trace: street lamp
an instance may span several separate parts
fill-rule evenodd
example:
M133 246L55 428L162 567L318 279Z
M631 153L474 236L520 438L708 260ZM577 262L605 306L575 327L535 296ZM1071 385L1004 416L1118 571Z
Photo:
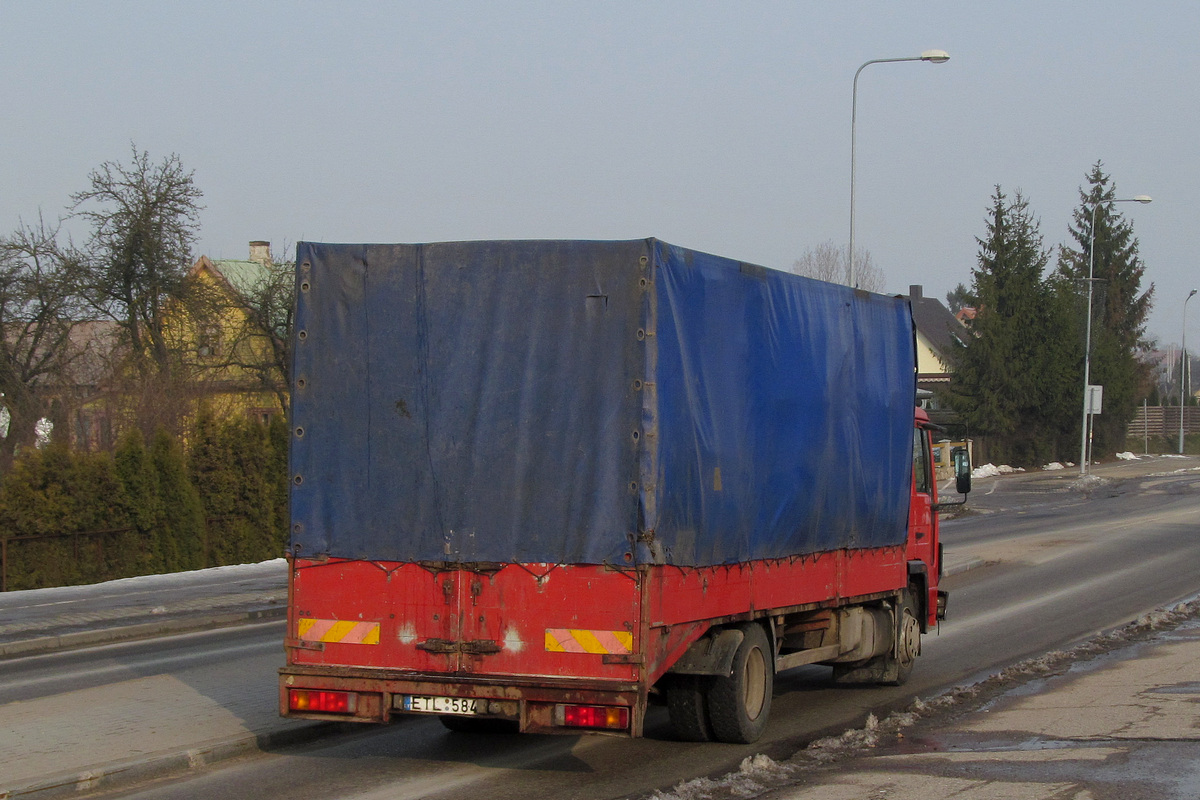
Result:
M1090 344L1091 336L1095 233L1096 215L1101 203L1108 204L1122 202L1150 203L1153 199L1146 195L1138 195L1131 198L1116 199L1096 202L1091 213L1091 226L1089 234L1089 258L1088 291L1083 392L1083 429L1081 433L1080 475L1086 475L1089 455L1088 450L1090 435L1091 398L1089 389L1090 373Z
M1180 397L1179 455L1183 455L1185 434L1184 429L1184 410L1185 386L1190 391L1190 376L1185 384L1185 378L1188 374L1188 367L1186 345L1186 311L1188 302L1198 291L1193 288L1185 299L1183 306L1183 322L1181 340L1181 346L1182 354L1180 380L1181 384Z
M855 237L854 233L855 229L854 221L855 217L855 153L856 131L857 88L859 75L866 67L873 64L922 61L937 64L945 63L950 57L946 50L925 50L920 56L869 60L862 64L855 73L853 82L852 103L851 162L850 211L850 232L848 282L851 287L855 287L854 251Z

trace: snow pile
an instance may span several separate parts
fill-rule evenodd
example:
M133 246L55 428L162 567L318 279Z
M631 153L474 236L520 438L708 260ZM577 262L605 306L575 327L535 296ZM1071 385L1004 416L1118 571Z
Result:
M1058 462L1051 462L1043 467L1043 470L1047 471L1051 471L1062 470L1066 468L1062 463Z
M878 743L880 732L880 723L874 714L869 714L862 728L847 730L839 736L822 738L811 743L808 747L807 754L812 760L821 761L827 761L845 753L874 747Z
M679 783L668 793L655 791L647 800L708 800L719 797L752 798L772 788L785 784L797 770L796 766L777 762L762 753L743 759L738 770L719 779L699 778Z
M1117 453L1115 458L1122 460L1140 460L1140 457L1136 455L1129 451L1125 451L1127 452Z
M1024 472L1024 468L1015 468L1009 465L1004 465L996 466L989 463L984 465L979 466L973 469L972 474L973 478L980 478L995 477L1002 475Z
M1175 475L1195 473L1200 471L1200 467L1193 467L1191 468L1183 468L1167 472L1157 472L1148 474L1147 477L1167 477Z
M1069 484L1068 489L1073 490L1085 491L1091 489L1107 484L1109 481L1094 474L1090 473Z
M4 593L4 598L16 600L17 595L25 598L22 602L51 603L82 599L94 595L108 594L115 591L143 592L205 584L217 576L235 576L246 581L261 580L269 581L278 580L281 587L286 586L287 562L283 557L256 563L222 566L182 572L130 577L92 584L13 591Z

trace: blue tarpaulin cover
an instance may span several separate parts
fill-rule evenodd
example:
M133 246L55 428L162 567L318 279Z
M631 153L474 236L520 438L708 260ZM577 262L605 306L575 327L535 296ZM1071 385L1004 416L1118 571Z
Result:
M875 295L648 240L627 241L519 241L389 245L299 244L297 252L297 308L293 374L292 551L300 557L329 556L372 560L616 564L648 561L699 566L904 542L911 481L915 346L908 300Z

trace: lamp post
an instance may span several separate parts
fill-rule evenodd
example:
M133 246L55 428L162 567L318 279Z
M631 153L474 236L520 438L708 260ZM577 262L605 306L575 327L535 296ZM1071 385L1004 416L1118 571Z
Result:
M1090 437L1091 398L1089 389L1090 375L1090 343L1091 339L1094 260L1096 214L1101 204L1124 202L1150 203L1153 199L1145 194L1132 197L1098 202L1094 204L1091 214L1091 227L1089 233L1089 257L1088 290L1083 391L1083 416L1081 438L1080 475L1086 475L1089 457L1088 448Z
M1182 355L1180 380L1181 384L1180 397L1179 453L1183 456L1184 450L1185 428L1184 430L1185 386L1190 391L1190 376L1188 376L1188 366L1186 346L1186 311L1188 302L1198 291L1193 288L1185 299L1183 306L1183 322L1181 336L1181 345Z
M869 60L860 66L854 76L852 98L851 164L850 209L850 236L848 270L848 285L855 287L854 251L855 237L855 178L856 166L855 161L857 90L859 74L869 65L883 63L911 62L920 61L937 64L945 63L950 57L945 50L926 50L918 56Z

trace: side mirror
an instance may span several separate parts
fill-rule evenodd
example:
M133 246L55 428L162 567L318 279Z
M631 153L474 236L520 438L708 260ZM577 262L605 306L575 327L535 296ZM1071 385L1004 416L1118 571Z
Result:
M956 482L956 491L960 494L968 494L971 490L972 472L968 450L961 447L953 449L951 454Z

